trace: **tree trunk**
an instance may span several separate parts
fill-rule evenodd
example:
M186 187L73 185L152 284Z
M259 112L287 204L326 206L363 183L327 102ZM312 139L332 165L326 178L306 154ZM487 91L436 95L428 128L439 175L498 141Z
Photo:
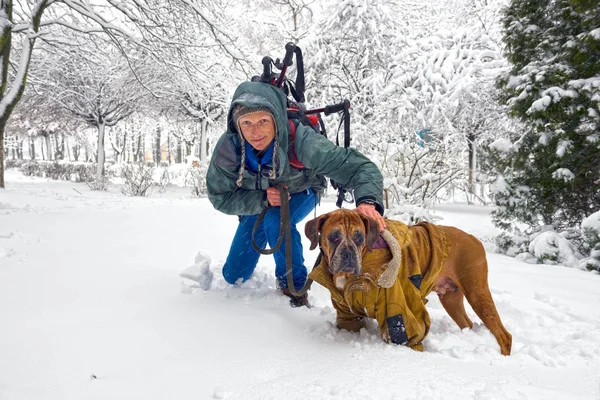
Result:
M6 124L16 105L20 100L25 87L31 56L41 21L41 17L49 1L41 1L36 4L30 9L31 17L31 23L28 33L23 40L19 60L17 69L10 85L8 83L9 76L8 71L11 66L10 60L13 23L13 5L11 0L2 0L0 3L0 12L5 21L0 28L0 77L1 81L0 86L0 188L5 188L4 173L4 141Z
M188 156L192 154L192 143L191 143L187 141L185 143L185 150L186 150L184 155L184 159Z
M122 143L120 157L121 155L120 160L122 163L127 161L126 156L127 158L127 135L128 137L127 130L125 129L123 129L123 138Z
M182 155L183 149L183 143L180 139L177 146L176 161L176 163L183 163L183 153Z
M45 136L46 150L47 159L48 161L52 161L52 150L50 134L46 134Z
M54 136L55 147L54 154L54 159L57 160L63 160L64 158L64 136L60 135L57 132Z
M475 158L475 133L469 133L467 137L468 149L468 160L469 164L468 177L468 191L470 194L474 194L474 180Z
M142 137L141 133L138 137L138 143L135 162L140 162L144 161L145 153L144 149L145 145L144 146L145 142Z
M4 124L2 124L0 128L0 189L5 188L4 173Z
M35 146L35 138L30 138L29 151L31 161L36 159Z
M158 127L156 132L155 141L155 160L154 160L157 167L159 166L161 159L161 131L160 127Z
M69 145L69 140L68 138L64 138L63 147L64 145L65 159L68 160L70 162L74 161L73 160L71 149L71 148Z
M24 158L24 153L23 148L25 140L26 139L20 139L19 141L18 139L17 154L18 159L23 160Z
M200 154L199 158L201 163L204 162L208 155L208 139L207 135L208 125L208 120L204 120L200 122L201 137L200 140Z
M171 132L169 129L167 132L167 156L168 164L170 165L172 164L171 155Z
M72 154L75 162L76 161L77 163L80 153L80 146L77 144L75 144L72 149Z
M98 126L97 124L98 134L97 159L97 173L96 175L98 181L104 176L104 166L105 158L104 145L105 125L104 121L99 121Z

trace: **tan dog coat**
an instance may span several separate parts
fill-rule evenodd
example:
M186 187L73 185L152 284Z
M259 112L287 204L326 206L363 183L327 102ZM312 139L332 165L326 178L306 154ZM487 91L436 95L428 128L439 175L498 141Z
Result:
M406 345L416 350L423 351L422 341L428 333L430 326L430 318L425 305L427 301L426 297L433 290L436 278L448 253L448 244L444 231L434 224L422 223L410 227L398 221L386 220L387 228L397 241L400 248L400 267L395 281L386 285L392 287L385 288L378 285L379 279L392 258L392 253L389 248L375 249L366 253L362 260L362 273L349 279L343 292L336 288L325 258L308 276L331 291L332 304L337 311L338 327L348 328L360 317L377 318L382 337L385 341Z

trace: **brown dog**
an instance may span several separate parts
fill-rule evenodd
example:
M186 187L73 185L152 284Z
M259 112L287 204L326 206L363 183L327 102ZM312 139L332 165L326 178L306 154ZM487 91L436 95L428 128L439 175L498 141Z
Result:
M337 210L307 222L304 232L311 242L311 251L319 244L323 257L321 264L311 272L310 277L330 290L333 304L338 313L337 324L339 328L358 330L365 325L364 318L377 318L384 340L407 345L417 350L422 350L422 341L429 331L430 319L424 304L428 301L424 298L433 290L437 293L444 308L461 329L472 328L473 324L467 315L464 306L464 296L475 312L496 338L503 355L510 355L513 337L504 327L498 314L488 286L488 270L485 251L478 239L456 228L424 223L408 227L399 221L387 220L388 230L381 236L387 240L387 247L380 237L376 222L356 212L348 210ZM383 248L372 249L377 243L383 243Z

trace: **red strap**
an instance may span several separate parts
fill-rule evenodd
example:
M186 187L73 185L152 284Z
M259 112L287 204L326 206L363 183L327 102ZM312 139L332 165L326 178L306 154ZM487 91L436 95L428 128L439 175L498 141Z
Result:
M296 126L294 122L288 119L288 123L290 127L291 132L292 144L291 142L292 148L292 156L289 161L291 166L298 169L302 169L306 167L298 160L295 150L294 142L295 140L296 130Z

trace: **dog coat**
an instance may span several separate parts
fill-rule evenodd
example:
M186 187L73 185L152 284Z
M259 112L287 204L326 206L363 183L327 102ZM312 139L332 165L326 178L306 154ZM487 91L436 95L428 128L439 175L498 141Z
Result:
M387 229L393 236L397 243L388 243L388 248L378 248L366 253L362 259L362 271L360 275L350 278L342 292L335 285L328 269L327 261L324 256L321 262L308 276L328 289L331 294L332 303L337 312L338 321L350 321L360 317L375 318L379 325L382 338L387 342L406 345L416 350L423 351L422 341L428 333L430 326L430 318L425 305L427 301L426 297L432 290L448 253L448 243L443 231L434 224L424 222L410 227L399 221L386 220ZM395 280L382 287L380 278L392 260L392 252L389 247L393 247L397 244L400 250L399 258L400 264Z

